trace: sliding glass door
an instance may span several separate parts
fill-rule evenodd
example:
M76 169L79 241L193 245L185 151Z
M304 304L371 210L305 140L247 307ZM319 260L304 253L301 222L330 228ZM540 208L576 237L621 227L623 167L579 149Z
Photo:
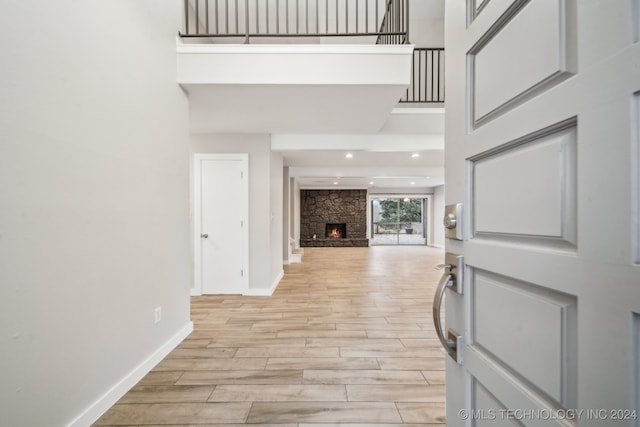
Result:
M426 230L426 215L427 199L423 197L384 197L371 199L371 218L370 245L425 245L427 241Z

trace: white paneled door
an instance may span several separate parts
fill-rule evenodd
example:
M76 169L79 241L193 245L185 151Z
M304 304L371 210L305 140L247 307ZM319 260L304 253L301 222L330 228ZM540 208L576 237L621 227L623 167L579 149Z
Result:
M194 172L195 230L195 266L196 290L200 290L204 294L246 294L248 283L248 154L196 154Z
M447 262L434 305L434 322L440 324L440 294L446 303L441 339L452 357L447 358L447 426L521 425L530 426L640 426L640 163L640 0L458 0L446 2L446 186Z

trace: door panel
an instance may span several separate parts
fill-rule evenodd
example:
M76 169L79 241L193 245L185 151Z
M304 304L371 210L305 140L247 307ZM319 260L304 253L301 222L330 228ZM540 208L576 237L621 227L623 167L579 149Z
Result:
M203 294L243 294L247 289L247 279L248 275L246 255L247 251L247 206L246 155L201 154L196 156L196 184L195 188L196 200L196 259L200 261L196 266L196 274Z
M485 157L477 156L471 160L472 197L471 210L474 238L489 233L514 236L543 238L563 241L572 245L575 244L576 223L576 192L575 149L576 137L575 126L568 129L547 134L547 130L539 136L530 136L498 148Z
M469 56L473 69L471 80L471 95L473 99L474 123L478 123L489 118L490 113L506 109L522 96L544 84L548 84L567 72L569 63L566 46L568 23L564 15L567 1L562 0L548 0L544 1L517 2L487 30L472 49ZM496 64L509 64L508 67L496 67Z
M486 388L481 385L479 381L475 380L473 384L473 399L474 403L473 407L475 411L476 427L489 426L511 427L516 426L523 425L517 421L501 415L506 413L507 408L496 399Z
M544 288L478 270L475 270L471 282L471 290L474 307L471 319L473 333L469 341L470 345L477 346L479 352L484 352L495 362L514 372L514 376L523 378L532 383L535 388L561 404L566 404L576 393L574 380L576 371L576 299L559 293L551 292ZM531 357L531 352L535 348L535 357Z
M445 159L446 205L464 203L458 225L463 229L463 240L446 239L446 251L465 259L463 294L446 291L446 327L462 332L461 363L447 359L447 425L638 425L640 402L638 315L640 311L640 224L640 124L640 48L636 35L637 1L574 0L526 1L490 0L476 15L477 0L446 3L447 95L445 125ZM480 411L463 420L460 410L506 409L491 421L479 417L488 413ZM569 410L583 411L581 417L543 418ZM627 418L614 420L620 413Z

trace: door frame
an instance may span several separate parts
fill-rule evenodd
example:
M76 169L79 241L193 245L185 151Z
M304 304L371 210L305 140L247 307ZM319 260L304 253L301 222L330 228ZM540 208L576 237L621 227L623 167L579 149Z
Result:
M202 267L201 225L202 221L201 178L202 171L201 162L205 160L236 161L240 161L242 166L243 179L242 194L239 196L243 204L242 208L244 225L242 229L241 238L244 246L243 259L244 273L242 277L242 289L239 289L239 293L246 294L249 288L249 198L248 153L194 153L193 158L193 237L194 257L193 261L194 269L194 286L191 293L192 296L198 296L203 294Z
M425 246L433 246L433 194L421 193L412 194L406 193L399 193L393 194L389 193L371 194L367 193L367 237L370 241L373 238L371 234L371 228L373 220L372 203L373 199L385 199L392 198L396 199L413 198L425 199L425 204L422 214L423 231L425 235Z

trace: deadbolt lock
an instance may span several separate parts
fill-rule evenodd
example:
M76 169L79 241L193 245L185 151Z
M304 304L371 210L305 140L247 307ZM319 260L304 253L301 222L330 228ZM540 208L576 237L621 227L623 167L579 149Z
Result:
M449 213L445 215L443 222L444 226L448 229L453 229L456 227L456 223L457 221L455 215L451 213Z
M457 203L459 204L454 204L445 206L444 216L443 220L443 224L445 228L445 237L451 239L459 240L463 240L463 231L461 223L462 221L462 203Z

